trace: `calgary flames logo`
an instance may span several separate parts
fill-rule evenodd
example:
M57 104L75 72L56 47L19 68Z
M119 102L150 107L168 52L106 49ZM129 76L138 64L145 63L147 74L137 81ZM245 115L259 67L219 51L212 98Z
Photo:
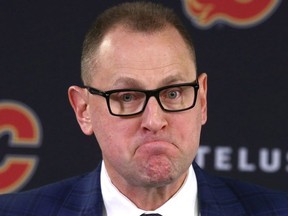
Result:
M7 193L15 191L23 187L32 176L33 175L38 163L38 157L33 155L17 154L12 152L17 148L37 148L41 143L41 127L38 119L31 109L24 105L14 101L0 101L0 139L8 135L8 141L7 148L11 153L0 152L0 193ZM4 146L0 146L2 150Z
M276 9L279 5L281 0L182 0L185 10L186 14L191 17L192 22L197 26L201 28L208 28L212 26L217 23L226 23L231 25L235 27L249 27L258 24L268 18Z

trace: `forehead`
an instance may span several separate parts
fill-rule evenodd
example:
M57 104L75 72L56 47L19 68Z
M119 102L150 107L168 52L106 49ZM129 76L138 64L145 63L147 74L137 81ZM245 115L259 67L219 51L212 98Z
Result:
M146 84L150 82L161 82L177 80L190 81L196 77L196 71L194 61L191 53L188 47L176 29L169 27L163 30L151 33L135 32L120 26L112 30L106 34L97 51L96 63L92 72L92 82L98 84L108 84L113 85L123 81L131 82L136 81L140 83Z

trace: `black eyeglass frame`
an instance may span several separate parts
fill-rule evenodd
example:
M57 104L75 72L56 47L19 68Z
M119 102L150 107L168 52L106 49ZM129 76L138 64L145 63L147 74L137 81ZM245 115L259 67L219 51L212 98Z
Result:
M98 89L88 86L83 86L83 88L86 88L90 94L94 95L98 95L104 97L106 100L107 106L109 111L111 115L116 116L132 116L137 115L143 112L145 109L150 97L154 96L162 110L166 111L167 112L179 112L191 109L195 106L197 98L199 87L198 81L197 78L194 82L175 84L162 87L152 90L131 89L127 88L125 89L117 89L105 91L102 91ZM146 95L146 99L141 110L135 113L129 114L117 114L113 113L111 108L110 105L110 95L114 93L120 92L124 92L123 91L127 92L132 91L140 92L145 94ZM164 108L159 97L160 92L163 90L175 87L179 87L180 86L192 86L194 89L194 100L191 106L188 107L183 109L178 110L171 110Z

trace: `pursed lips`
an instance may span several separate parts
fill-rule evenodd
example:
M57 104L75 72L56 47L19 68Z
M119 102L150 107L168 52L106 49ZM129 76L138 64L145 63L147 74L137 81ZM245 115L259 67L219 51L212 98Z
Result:
M142 140L141 141L136 150L136 151L140 150L146 152L144 153L156 155L159 154L163 154L172 147L173 148L178 147L169 139L165 138L153 137L154 138L149 137Z

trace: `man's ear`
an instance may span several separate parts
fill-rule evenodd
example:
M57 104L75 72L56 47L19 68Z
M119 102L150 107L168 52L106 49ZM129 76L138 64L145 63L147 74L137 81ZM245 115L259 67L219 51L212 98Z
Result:
M77 86L71 86L68 90L68 95L70 103L75 113L78 122L84 134L89 135L93 134L91 119L89 112L88 100L88 96L86 90Z
M198 78L199 86L199 91L198 95L200 99L201 106L202 124L203 126L206 123L207 119L207 92L208 88L207 83L207 75L206 73L202 73Z

